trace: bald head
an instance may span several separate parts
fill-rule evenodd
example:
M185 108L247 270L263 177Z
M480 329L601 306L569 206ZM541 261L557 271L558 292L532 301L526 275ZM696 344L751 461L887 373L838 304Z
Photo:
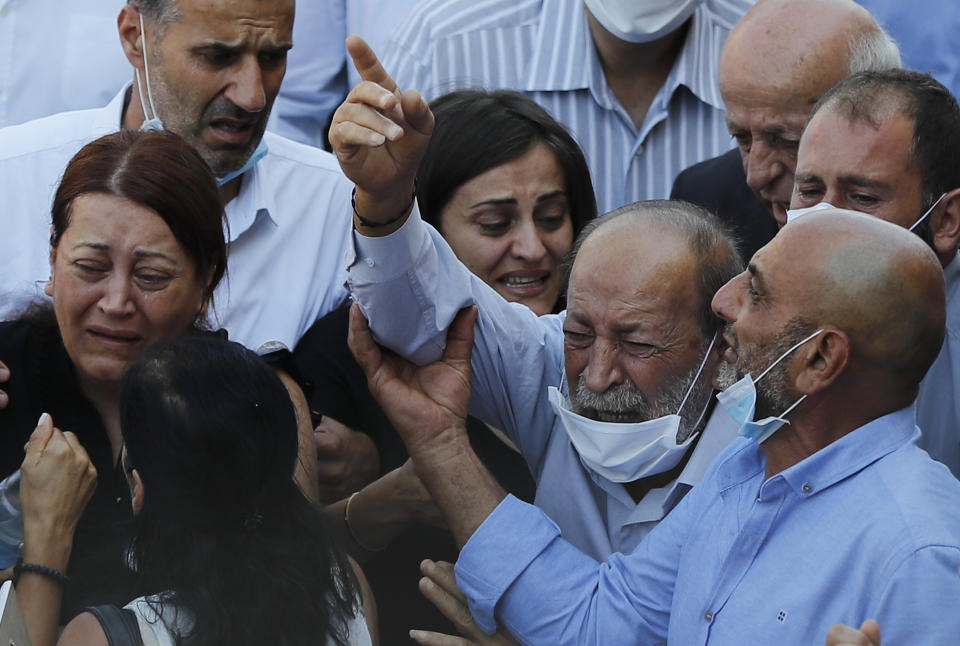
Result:
M943 339L945 320L945 296L943 274L937 257L920 239L894 224L862 214L836 209L811 213L786 227L775 241L782 261L794 263L801 280L795 289L802 317L817 327L834 326L847 334L851 342L853 360L869 374L883 375L894 388L911 389L916 387L938 354Z
M851 72L901 66L897 47L867 11L851 0L760 0L739 22L724 45L719 67L719 84L727 109L728 128L737 141L742 156L748 184L782 226L791 196L798 141L809 112L821 95Z

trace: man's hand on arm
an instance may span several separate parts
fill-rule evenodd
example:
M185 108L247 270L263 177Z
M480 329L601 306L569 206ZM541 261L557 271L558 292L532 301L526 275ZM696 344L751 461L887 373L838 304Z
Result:
M415 89L401 92L367 43L357 36L350 36L345 43L361 79L334 113L329 133L329 140L346 176L356 184L354 224L361 233L373 236L386 235L400 227L411 209L417 170L433 129L434 119L427 103Z
M412 459L416 472L444 514L458 544L462 545L505 496L504 492L478 459L470 446L464 425L470 393L470 360L476 309L471 307L460 311L448 330L446 349L441 360L420 368L377 345L358 306L351 306L348 342L369 383L370 390L388 416L403 440Z
M438 608L443 615L453 623L462 637L428 631L414 630L410 632L410 637L422 646L509 646L519 644L502 628L492 635L488 635L481 630L474 620L467 605L466 597L457 586L453 565L446 562L435 562L426 560L421 563L421 571L424 575L419 584L421 593Z

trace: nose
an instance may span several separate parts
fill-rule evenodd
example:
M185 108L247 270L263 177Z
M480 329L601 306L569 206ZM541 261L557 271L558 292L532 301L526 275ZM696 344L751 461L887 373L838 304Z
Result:
M744 158L744 168L746 173L748 186L756 192L769 185L777 179L787 170L783 163L777 158L776 151L761 140L756 139L752 142L749 152Z
M116 317L122 317L131 314L135 308L132 298L130 280L123 276L116 274L104 283L104 291L99 301L99 308L106 314Z
M547 249L542 240L540 231L539 231L531 218L528 220L526 219L515 227L513 237L511 248L511 253L516 257L524 260L529 263L539 263L547 253Z
M230 83L225 93L226 97L237 106L248 112L258 112L266 108L266 90L264 85L262 72L258 58L253 53L243 57L237 64Z
M587 387L596 392L602 392L613 386L624 382L624 372L620 364L619 347L614 343L598 338L594 342L591 348L588 362L582 373Z
M747 272L743 272L729 281L717 291L712 300L711 305L712 310L720 317L730 323L736 322L736 312L739 306L740 298L745 280L749 280Z

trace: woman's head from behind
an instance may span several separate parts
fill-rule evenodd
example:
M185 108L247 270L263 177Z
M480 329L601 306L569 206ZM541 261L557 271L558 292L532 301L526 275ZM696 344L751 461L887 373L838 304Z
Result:
M51 277L45 290L52 298L57 321L65 345L83 380L116 384L126 366L153 340L187 332L204 311L226 267L226 249L223 234L223 212L216 183L204 161L180 137L168 132L142 132L126 130L99 138L82 148L70 162L56 191L52 209L51 248Z
M589 171L580 148L566 130L532 100L514 91L459 90L440 97L430 104L436 118L436 127L417 175L419 200L425 219L438 228L463 263L508 300L524 303L540 315L554 310L565 280L560 265L582 226L597 214Z
M132 556L143 591L161 594L160 606L168 602L191 611L190 643L234 645L272 643L317 644L317 635L333 635L338 645L346 642L346 620L353 612L357 586L346 560L329 538L320 512L307 501L293 480L298 448L297 418L290 395L275 371L256 354L242 346L208 334L192 334L155 342L129 367L120 384L120 419L125 448L123 463L128 473L136 519Z
M293 494L295 485L292 479L298 446L296 415L289 395L278 375L257 354L235 343L209 335L197 334L162 340L150 346L123 376L120 393L120 413L127 463L137 470L145 491L140 515L160 524L175 521L187 527L199 526L202 531L236 533L257 524L278 502Z

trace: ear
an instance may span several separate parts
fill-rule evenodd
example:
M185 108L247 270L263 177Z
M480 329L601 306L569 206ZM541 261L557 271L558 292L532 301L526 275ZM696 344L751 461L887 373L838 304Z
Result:
M796 387L801 394L810 395L826 389L845 371L850 358L851 350L849 337L843 331L827 328L811 342L799 349L798 353L802 363L795 380Z
M143 59L142 36L140 26L140 14L138 10L127 3L120 12L117 19L118 31L121 45L129 63L137 69L143 70Z
M144 496L144 485L137 469L133 468L128 476L128 480L131 493L132 508L134 515L138 514L142 508Z
M958 243L960 243L960 187L947 192L943 199L939 216L935 213L930 215L934 218L931 224L933 231L933 246L938 256L950 259L956 254Z
M49 258L50 270L50 277L44 287L44 293L48 296L53 297L55 274L55 267L57 250L55 247L51 249Z

